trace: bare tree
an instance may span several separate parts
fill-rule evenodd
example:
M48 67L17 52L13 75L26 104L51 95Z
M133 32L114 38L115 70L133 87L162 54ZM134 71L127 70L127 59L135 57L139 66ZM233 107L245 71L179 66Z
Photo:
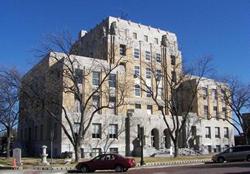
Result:
M39 107L44 111L60 125L68 139L74 147L75 156L75 160L79 161L80 147L85 140L86 133L90 127L94 116L105 110L112 110L116 113L118 108L126 104L124 98L125 98L128 88L126 84L126 78L120 78L124 69L123 65L127 62L121 57L109 64L107 60L95 59L92 60L89 58L83 62L83 58L71 54L70 50L71 50L73 43L71 36L65 33L62 35L50 35L40 55L48 55L49 61L52 65L45 74L45 76L39 76L34 79L37 81L44 81L38 79L49 79L49 83L46 87L42 84L35 85L35 82L31 80L31 84L25 84L23 80L23 93L27 97L32 98L33 102L38 102ZM65 96L74 100L74 104L70 107L66 105L59 99L61 96ZM90 77L93 76L99 76L96 80L92 81ZM73 53L77 53L75 49ZM91 86L93 82L95 86ZM61 120L60 115L63 117ZM54 51L56 51L62 52L60 53Z
M226 113L223 114L230 113L234 113L234 117L228 117L224 118L235 128L239 135L243 135L247 144L249 144L248 139L248 133L250 126L249 128L250 125L248 125L246 119L244 122L244 118L243 113L250 109L250 84L245 84L235 77L227 77L221 80L226 84L226 87L222 85L219 85L220 88L222 92L222 95L220 96L221 100L225 103L227 110L222 111Z
M0 73L0 123L2 131L6 131L7 141L7 158L11 157L10 156L10 151L11 139L14 134L13 134L14 129L17 124L19 112L18 102L19 102L18 98L19 92L20 83L21 75L17 70L16 68L9 68L11 69L1 70Z
M142 91L146 92L151 98L157 106L167 128L170 137L173 143L174 147L174 156L177 157L180 144L180 140L182 135L185 128L186 123L192 111L193 103L197 95L200 82L201 82L204 76L208 75L212 70L210 66L211 58L205 57L198 60L188 67L182 67L182 62L178 62L172 59L171 65L164 60L160 65L156 62L144 62L145 66L147 67L150 72L147 74L146 72L146 77L139 75L141 81L141 85ZM170 71L170 66L172 66L173 72ZM151 79L149 83L147 77Z

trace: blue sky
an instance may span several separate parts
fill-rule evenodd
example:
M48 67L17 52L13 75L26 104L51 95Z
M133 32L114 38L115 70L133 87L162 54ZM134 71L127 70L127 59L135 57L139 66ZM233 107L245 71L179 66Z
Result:
M39 47L39 43L46 34L51 33L57 33L64 30L70 31L75 39L80 29L88 30L108 16L119 16L126 14L129 20L159 28L173 32L177 34L179 45L183 54L184 59L188 60L207 55L213 56L214 64L220 75L227 74L236 75L246 82L250 82L250 0L164 0L88 0L24 0L4 0L0 2L0 65L9 66L15 66L25 73L31 67L34 60L34 53L32 50Z

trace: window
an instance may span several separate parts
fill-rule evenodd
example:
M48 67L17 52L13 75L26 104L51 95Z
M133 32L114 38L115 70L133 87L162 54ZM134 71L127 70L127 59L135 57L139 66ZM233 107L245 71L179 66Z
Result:
M78 134L80 127L80 122L74 122L73 129L74 133L77 134Z
M208 106L206 105L204 105L204 115L207 116L209 115L208 110Z
M148 36L146 35L144 35L144 41L147 42L148 42Z
M229 128L228 127L224 127L224 138L229 138Z
M211 138L211 128L209 127L205 127L206 132L205 137L207 138Z
M141 95L140 86L141 85L136 84L138 85L133 86L135 87L134 91L135 89L135 96L140 96Z
M101 138L101 124L97 123L93 123L92 126L92 138Z
M98 72L94 71L93 73L92 71L92 84L96 86L98 86L100 83L100 72Z
M157 81L160 81L162 76L161 70L156 70L156 75Z
M133 38L136 39L137 39L137 33L134 32L133 34Z
M208 152L211 153L212 151L212 147L213 146L209 145L206 147L208 148Z
M220 145L216 145L216 152L221 152L221 146Z
M116 74L110 74L109 77L109 87L116 87Z
M207 97L208 95L207 87L206 89L206 87L202 87L202 92L204 101Z
M163 106L158 106L158 110L161 110L159 111L163 110Z
M135 104L135 109L141 109L141 104Z
M159 43L158 38L154 38L154 43L157 44Z
M151 115L152 113L153 115L153 112L152 105L147 105L147 113Z
M222 110L223 113L226 119L227 116L227 111L226 107L223 107Z
M150 80L151 76L151 69L150 68L146 68L146 78L149 78Z
M172 76L172 82L176 82L176 72L174 71L171 72Z
M145 51L145 59L148 61L152 60L151 59L151 53L149 51Z
M79 69L75 69L75 75L76 81L78 84L82 84L83 80L83 70Z
M171 65L176 65L176 57L173 55L171 55Z
M157 93L158 91L157 95L159 96L163 96L163 88L161 87L159 87Z
M134 48L134 58L138 59L140 57L140 53L139 49Z
M160 63L161 61L161 54L157 53L156 54L156 61Z
M220 128L219 127L215 127L215 138L220 138Z
M213 110L215 114L217 120L218 119L219 119L218 109L217 106L213 106Z
M118 148L110 148L110 153L114 154L118 154L119 150L118 152Z
M116 124L110 124L109 127L109 138L118 138L118 125Z
M109 96L109 107L111 107L111 111L114 111L111 113L116 114L116 97L112 96Z
M93 99L92 97L93 101L93 105L95 108L99 108L100 106L100 96L98 95L93 95Z
M120 44L120 55L125 56L126 56L126 45Z
M217 100L217 90L216 89L212 89L212 96L214 100Z
M140 75L140 67L138 66L134 66L134 78L141 76Z
M149 97L151 97L152 89L151 87L148 87L146 96Z
M101 148L93 148L91 154L92 158L93 157L97 156L101 154Z

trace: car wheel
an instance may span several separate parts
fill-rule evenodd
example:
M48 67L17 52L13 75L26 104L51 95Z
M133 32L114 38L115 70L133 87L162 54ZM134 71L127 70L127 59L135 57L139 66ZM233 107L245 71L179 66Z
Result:
M82 173L86 173L90 171L89 170L88 166L85 166L85 165L81 167L81 171Z
M115 170L117 172L123 172L123 167L120 165L116 165Z
M250 161L250 155L248 155L246 159L249 163Z
M222 157L218 157L217 161L220 163L222 163L226 160Z

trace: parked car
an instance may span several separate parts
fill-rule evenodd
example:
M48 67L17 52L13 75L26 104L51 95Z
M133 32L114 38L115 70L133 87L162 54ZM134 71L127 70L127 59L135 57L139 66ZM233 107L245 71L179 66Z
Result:
M114 170L117 172L124 172L128 170L130 168L135 167L136 163L134 159L132 158L126 158L120 155L116 154L102 154L88 161L80 162L76 165L76 169L79 170L84 173L85 172L93 172L96 170Z
M211 157L214 162L219 162L221 163L225 161L243 161L245 160L250 161L250 145L243 145L239 146L231 147L222 152L217 154Z

